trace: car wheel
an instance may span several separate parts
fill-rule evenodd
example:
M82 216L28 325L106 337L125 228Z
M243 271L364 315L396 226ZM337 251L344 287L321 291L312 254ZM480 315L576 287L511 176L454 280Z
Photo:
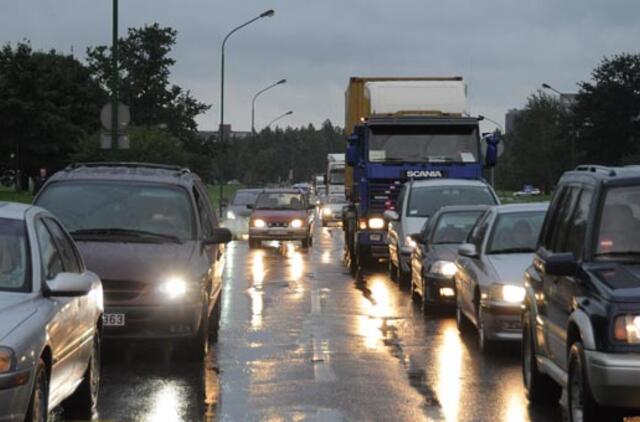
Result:
M208 351L209 329L209 317L207 314L207 308L204 304L201 317L201 323L198 332L195 336L188 340L187 349L189 359L196 361L202 361L206 355Z
M389 276L392 281L397 282L397 267L394 265L392 260L391 257L389 257L388 262L388 268Z
M25 421L28 422L46 422L48 418L48 391L49 391L46 365L43 359L40 358L36 369L34 385Z
M470 325L470 323L467 318L462 311L459 303L456 303L456 324L459 332L463 334L469 331Z
M65 417L69 416L75 419L91 419L94 415L97 409L98 396L100 383L101 361L101 341L99 335L95 333L92 346L92 353L81 383L73 394L63 402L62 407L64 410Z
M562 394L562 389L560 385L556 383L547 375L539 371L537 367L537 361L535 355L535 346L533 342L533 334L530 325L530 317L528 313L523 314L522 335L522 354L521 352L523 377L526 397L533 404L543 404L556 403L560 398Z
M398 274L397 272L398 283L401 289L404 290L408 289L410 285L411 281L411 272L404 272L399 266L398 268Z

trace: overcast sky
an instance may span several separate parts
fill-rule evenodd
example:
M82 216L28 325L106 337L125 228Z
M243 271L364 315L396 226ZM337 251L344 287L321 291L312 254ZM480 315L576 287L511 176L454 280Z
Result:
M173 70L172 81L193 93L199 99L212 105L212 109L198 120L201 129L216 129L219 119L220 43L229 30L269 8L276 9L275 17L263 19L236 33L227 44L226 120L237 130L249 130L251 98L259 89L282 78L289 82L265 94L258 100L256 118L257 129L291 108L295 113L281 124L299 126L310 122L317 125L328 118L342 127L344 123L344 90L350 76L438 76L461 75L469 82L471 113L482 114L502 122L507 109L521 106L543 81L564 92L574 92L578 81L588 79L591 71L604 56L622 52L638 52L640 4L639 0L448 0L444 1L416 0L120 0L120 31L155 22L178 29L178 41L172 53L177 62ZM111 0L1 0L0 39L3 43L29 39L36 49L59 49L84 59L86 46L109 44L111 39Z

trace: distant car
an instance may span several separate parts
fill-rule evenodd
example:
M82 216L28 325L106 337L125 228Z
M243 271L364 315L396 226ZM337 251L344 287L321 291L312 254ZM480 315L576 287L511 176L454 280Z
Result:
M411 269L410 264L411 254L416 244L409 235L419 232L426 221L442 207L450 205L494 205L499 203L498 198L491 186L484 182L479 180L449 179L438 179L420 180L406 183L402 188L397 199L395 209L386 211L384 215L389 222L387 239L389 256L389 273L391 278L402 286L409 287L411 280Z
M565 389L570 422L622 421L624 415L640 415L640 166L606 167L586 165L564 174L557 186L540 236L536 253L526 272L526 295L522 317L522 367L526 394L531 403L547 403L558 401Z
M541 195L541 190L532 186L533 185L525 185L521 191L514 192L513 195L515 197L522 197L537 196Z
M332 195L327 197L325 202L321 209L320 215L323 227L327 226L331 224L341 224L343 216L343 208L347 203L346 198L342 195Z
M458 250L457 269L455 274L456 298L456 319L460 330L464 332L470 320L478 332L478 344L481 352L489 352L496 341L519 341L521 337L521 307L525 295L524 282L524 273L532 258L548 205L543 203L495 206L489 209L479 218L468 239L468 243L461 245Z
M49 210L66 225L81 251L88 267L102 278L105 299L104 338L135 340L159 339L179 344L193 359L201 359L207 352L209 335L217 332L221 304L225 243L232 239L229 230L219 227L204 185L198 176L181 167L134 163L74 164L52 176L35 199L35 203Z
M457 270L455 262L459 245L464 243L470 231L482 213L489 209L487 205L472 205L468 206L448 206L440 208L425 224L421 232L411 236L418 246L413 249L411 258L412 278L411 295L414 300L420 302L423 313L427 314L431 310L447 306L455 307L455 289L454 276Z
M230 230L236 239L241 239L244 235L248 235L249 229L249 218L252 211L246 206L254 203L258 195L263 189L240 189L235 192L226 209L225 218L223 225Z
M32 206L0 202L0 421L46 421L50 411L62 403L66 416L82 419L90 419L96 410L100 380L100 361L103 293L100 280L97 275L87 270L72 240L57 219L43 209Z
M315 206L308 202L308 196L295 189L266 189L259 194L255 204L248 206L252 210L250 222L249 237L249 248L258 248L263 241L275 240L280 241L300 241L303 247L307 248L312 245L313 237L314 218L313 213Z

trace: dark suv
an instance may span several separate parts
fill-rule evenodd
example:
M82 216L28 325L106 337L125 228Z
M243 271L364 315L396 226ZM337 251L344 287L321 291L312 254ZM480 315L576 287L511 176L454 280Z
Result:
M544 222L533 263L525 273L526 294L523 316L522 364L526 393L531 402L558 401L564 385L567 389L569 413L572 421L588 421L621 420L623 414L640 410L640 167L620 167L580 166L574 171L567 172L560 180Z
M103 321L105 338L184 340L190 354L199 357L206 354L209 334L216 332L219 323L224 245L231 237L230 231L219 227L204 185L196 175L180 167L133 163L96 163L72 165L52 176L43 187L34 202L55 214L64 224L76 242L89 269L97 273L103 281L105 308Z

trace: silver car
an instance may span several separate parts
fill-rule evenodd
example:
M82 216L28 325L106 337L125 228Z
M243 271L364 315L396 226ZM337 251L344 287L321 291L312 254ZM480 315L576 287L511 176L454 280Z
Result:
M343 212L343 208L348 204L344 195L332 195L327 197L325 202L320 211L320 215L323 228L332 224L342 224Z
M458 251L457 270L455 276L456 298L456 318L460 331L464 331L471 321L478 333L478 344L481 352L488 352L496 341L517 341L521 339L521 306L525 295L524 282L524 272L531 262L548 204L544 203L505 205L490 208L479 218L468 238L468 243L461 245Z
M0 202L0 421L46 421L48 413L62 403L65 415L80 419L91 418L96 409L100 376L100 352L102 304L103 299L101 281L95 274L87 271L73 242L62 226L51 214L40 208L27 205Z

